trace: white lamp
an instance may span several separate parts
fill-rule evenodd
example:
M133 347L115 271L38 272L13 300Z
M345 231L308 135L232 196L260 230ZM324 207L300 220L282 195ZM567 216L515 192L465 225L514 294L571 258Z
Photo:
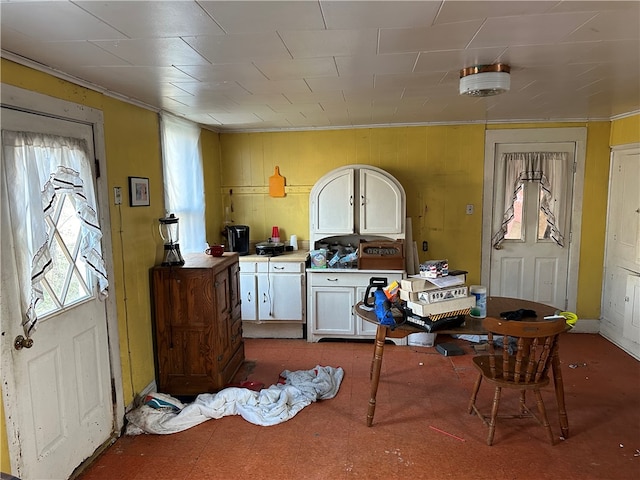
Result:
M510 66L499 62L498 64L474 66L465 68L460 71L460 79L459 94L480 97L490 96L500 94L509 91L510 87Z

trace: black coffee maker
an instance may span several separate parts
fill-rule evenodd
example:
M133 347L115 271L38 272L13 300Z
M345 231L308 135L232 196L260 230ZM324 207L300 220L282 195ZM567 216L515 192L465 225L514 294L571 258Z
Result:
M243 225L229 225L225 227L226 231L229 251L236 252L241 256L249 254L249 226Z

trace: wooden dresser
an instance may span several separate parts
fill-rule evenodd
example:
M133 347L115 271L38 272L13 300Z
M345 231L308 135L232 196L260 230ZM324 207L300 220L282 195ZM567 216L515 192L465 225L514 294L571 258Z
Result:
M152 282L156 367L156 372L159 392L174 395L192 395L218 391L230 382L244 360L240 299L238 254L226 252L221 258L203 254L185 255L185 266L157 267L152 268Z

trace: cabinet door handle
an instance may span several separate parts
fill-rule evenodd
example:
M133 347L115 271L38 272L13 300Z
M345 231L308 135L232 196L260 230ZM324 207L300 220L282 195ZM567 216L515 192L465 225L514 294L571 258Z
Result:
M263 293L263 303L266 303L267 301L267 297L266 293Z
M349 201L350 206L353 206L353 195L351 195Z
M364 206L365 204L365 196L363 195L361 195L361 206Z
M284 267L275 266L274 264L273 268L276 270L283 270L286 268Z
M336 278L327 278L327 281L334 282L336 282L340 279Z
M247 302L251 302L251 292L248 292L247 295Z

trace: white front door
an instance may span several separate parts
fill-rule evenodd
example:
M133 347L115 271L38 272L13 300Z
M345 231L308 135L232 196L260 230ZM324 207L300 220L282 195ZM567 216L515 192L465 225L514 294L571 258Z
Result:
M2 193L2 240L0 248L1 276L0 282L2 341L3 394L7 421L7 433L13 474L25 479L65 479L114 433L113 399L108 341L106 304L98 298L97 287L85 273L81 261L78 269L74 268L75 233L79 227L69 201L63 201L55 217L57 223L52 248L55 267L52 271L42 313L30 348L14 349L14 340L24 333L20 321L24 318L17 283L17 272L11 223L6 197L12 187L9 179ZM92 126L2 108L2 129L35 132L85 139L92 149L94 141ZM88 158L93 163L93 151Z
M490 262L490 278L489 289L490 295L525 299L542 303L564 310L568 308L568 277L574 169L575 157L575 144L571 142L561 143L544 143L498 144L495 149L494 166L494 185L491 229L492 235L499 229L504 217L504 208L499 199L504 197L504 190L513 191L513 185L505 185L504 153L554 152L566 152L567 172L563 182L556 184L554 188L563 189L565 193L559 197L567 199L561 207L565 213L559 216L562 220L557 226L565 236L564 247L555 242L550 236L546 216L540 208L542 187L540 181L523 181L514 200L513 216L504 240L497 246L492 246Z

